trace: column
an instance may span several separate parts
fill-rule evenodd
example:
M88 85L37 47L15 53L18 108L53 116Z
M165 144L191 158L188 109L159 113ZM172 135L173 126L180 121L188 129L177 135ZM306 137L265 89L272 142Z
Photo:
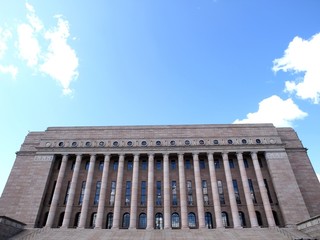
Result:
M80 154L76 156L76 161L75 166L73 172L72 179L70 185L69 194L66 207L63 221L62 226L62 228L68 228L69 226L70 221L71 217L72 209L74 201L75 194L77 183L79 173L80 169L82 156Z
M78 228L84 228L86 224L88 209L90 200L90 196L93 179L93 177L95 165L96 156L95 155L91 155L90 158L90 160L88 172L86 180L86 184L84 193L84 197L81 209L81 212L79 224Z
M247 206L250 220L251 226L252 227L256 227L260 226L258 224L256 215L252 199L251 197L249 185L244 163L243 160L243 156L242 152L238 152L237 155L238 163L240 171L241 178L245 196Z
M63 155L61 164L58 176L56 183L52 200L46 224L46 228L47 227L51 228L53 224L57 207L58 205L59 200L61 191L61 188L65 172L67 164L68 157L67 155Z
M256 152L251 152L251 155L255 171L257 179L260 192L262 199L265 212L267 218L268 226L270 227L274 227L276 226L275 223L271 207L268 196L267 192L261 171Z
M124 165L124 156L122 153L119 157L119 162L117 178L116 187L116 191L114 208L113 223L112 229L119 229L120 217L122 190L123 173Z
M107 154L104 159L104 164L102 176L101 188L99 196L99 200L97 213L96 224L95 228L102 228L102 225L104 214L105 203L107 186L108 178L109 166L110 160L110 156L111 155Z
M229 161L228 157L228 153L224 152L222 154L224 167L225 171L226 180L227 182L227 186L229 198L231 209L233 222L234 228L241 228L241 224L240 222L238 209L235 196L233 185L231 172L230 169Z
M153 229L154 227L154 217L155 219L154 212L154 156L153 154L149 154L148 159L148 184L147 207L147 229Z
M130 218L130 222L129 229L136 229L137 215L137 209L138 189L139 165L139 154L135 154L134 157L133 169L132 182L132 189L131 193L132 199L131 199Z
M178 155L179 173L179 177L180 195L180 199L181 217L181 228L184 229L188 228L188 219L187 206L186 183L185 174L184 159L184 155L180 153Z
M195 184L196 190L197 208L198 212L199 228L205 228L204 206L203 200L202 183L200 173L200 169L199 162L198 153L193 153L193 162L194 168Z
M208 153L208 157L209 169L211 186L212 190L212 194L213 198L214 208L216 223L216 227L219 228L223 228L223 226L221 214L221 208L220 201L217 184L216 176L213 158L213 153Z
M164 228L166 229L171 228L171 224L170 207L170 191L169 172L169 158L168 154L164 154L163 157L163 172L164 196Z

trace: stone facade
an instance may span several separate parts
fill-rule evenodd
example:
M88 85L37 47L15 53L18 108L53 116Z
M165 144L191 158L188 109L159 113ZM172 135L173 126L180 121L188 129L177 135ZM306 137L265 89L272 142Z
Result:
M0 214L24 222L29 227L65 228L158 229L247 228L268 227L291 227L298 223L320 214L320 207L316 199L320 199L320 186L304 148L294 130L290 128L276 128L270 124L255 124L237 125L226 125L135 126L111 127L51 127L43 132L32 132L28 134L19 152L0 201Z

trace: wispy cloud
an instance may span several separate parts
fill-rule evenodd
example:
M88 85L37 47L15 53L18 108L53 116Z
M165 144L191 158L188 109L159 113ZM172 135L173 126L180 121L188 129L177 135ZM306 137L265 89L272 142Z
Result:
M245 119L241 120L238 119L233 122L236 123L272 123L278 127L293 127L293 121L305 118L308 114L299 109L299 107L294 103L292 99L283 100L278 96L274 95L270 97L262 100L259 104L259 108L257 112L248 113Z
M273 61L273 66L272 70L275 72L282 71L286 72L288 71L292 72L294 76L300 73L304 74L302 78L298 77L293 80L285 82L285 91L291 93L295 93L299 97L303 99L309 99L315 104L320 104L320 37L320 33L316 34L308 40L305 40L299 37L295 37L289 44L288 48L284 51L284 56Z
M61 15L53 16L57 21L56 26L50 27L46 27L42 20L37 16L34 7L27 2L25 6L27 11L26 16L26 20L17 26L17 35L15 40L12 33L8 30L0 28L0 59L3 57L8 48L7 42L12 39L16 41L15 47L18 52L18 55L28 67L32 69L34 74L43 73L55 80L63 87L63 94L67 95L72 93L70 86L71 82L78 77L78 59L75 50L69 45L68 41L70 37L69 24ZM0 65L0 73L9 74L14 78L15 78L18 72L18 68L11 64Z

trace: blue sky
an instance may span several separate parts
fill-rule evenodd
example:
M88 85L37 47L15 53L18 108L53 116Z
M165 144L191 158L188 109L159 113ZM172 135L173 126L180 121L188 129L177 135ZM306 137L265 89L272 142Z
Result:
M208 124L262 122L271 122L278 126L293 126L307 149L316 172L320 173L319 129L320 111L320 2L316 0L296 1L289 0L277 1L222 0L128 1L80 1L74 2L57 0L53 2L35 0L26 2L1 0L0 17L0 133L1 166L0 171L0 195L3 189L18 151L28 131L42 131L51 126L150 125L175 124Z

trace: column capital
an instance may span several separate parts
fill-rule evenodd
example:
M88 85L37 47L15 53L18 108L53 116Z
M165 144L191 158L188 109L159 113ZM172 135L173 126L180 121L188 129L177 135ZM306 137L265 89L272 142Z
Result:
M222 152L221 152L223 159L224 160L228 160L228 152L226 151Z
M198 156L199 154L199 152L192 152L193 157L194 156Z
M96 158L96 154L90 154L90 161L94 160Z
M209 151L208 150L207 155L214 155L215 152L213 151Z
M139 157L140 155L140 153L134 153L133 156L135 157Z
M243 156L243 152L241 151L237 151L236 154L238 159L241 158L242 160Z
M150 157L154 157L155 153L151 152L152 153L148 153L149 158Z

